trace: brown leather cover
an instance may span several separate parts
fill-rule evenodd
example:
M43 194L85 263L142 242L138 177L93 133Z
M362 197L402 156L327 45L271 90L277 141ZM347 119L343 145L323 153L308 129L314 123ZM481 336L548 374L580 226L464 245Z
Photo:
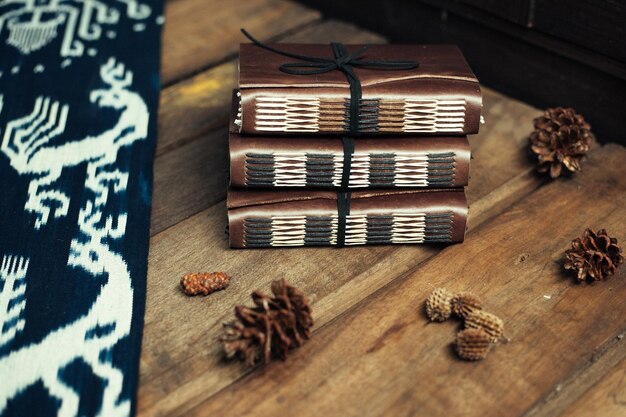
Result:
M465 122L462 133L469 134L478 132L482 102L478 81L458 48L453 45L372 45L363 58L369 60L417 60L420 64L419 68L410 70L386 70L355 67L354 69L361 82L364 99L378 99L401 100L405 99L430 100L463 99L465 103ZM255 126L257 97L262 96L266 97L297 98L303 96L313 96L325 98L346 99L350 97L348 80L341 71L332 71L317 75L292 75L281 72L279 66L296 60L271 52L252 44L241 44L240 49L239 76L239 86L241 94L242 122L240 131L244 133L260 133ZM326 44L276 44L272 46L287 51L307 55L333 58L332 48ZM350 53L363 45L346 45Z
M232 248L246 248L244 236L244 220L252 218L270 219L275 216L337 216L337 192L331 191L294 190L285 192L255 189L243 190L230 188L228 192L227 202L230 242ZM389 215L393 213L408 214L422 213L429 214L450 213L452 220L452 224L449 242L462 242L465 234L468 209L464 189L417 190L413 189L395 190L372 190L351 192L350 215Z

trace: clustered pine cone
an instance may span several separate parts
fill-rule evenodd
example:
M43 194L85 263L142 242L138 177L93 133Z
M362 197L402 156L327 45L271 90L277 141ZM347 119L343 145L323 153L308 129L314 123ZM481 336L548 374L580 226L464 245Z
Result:
M227 275L221 272L214 272L212 273L193 273L185 274L181 279L181 285L185 294L192 296L195 295L207 295L213 292L224 289L229 285L230 279Z
M603 280L614 274L617 269L624 261L621 249L617 244L617 239L609 236L604 228L596 232L587 228L581 237L574 239L571 244L571 248L565 252L565 260L564 267L568 270L575 270L578 282L588 279L594 281Z
M481 300L471 293L465 292L454 294L444 288L436 288L429 296L425 303L427 315L431 321L444 321L453 315L464 321L465 329L458 333L456 339L456 350L459 357L468 360L476 360L483 359L495 344L499 343L503 336L504 325L502 320L496 316L483 310Z
M451 316L452 310L451 300L453 296L451 292L444 288L436 288L427 299L425 305L427 314L430 320L440 322L447 320Z
M560 177L563 167L573 173L581 170L580 162L587 153L595 139L590 126L581 115L571 108L556 107L547 109L542 116L534 119L534 131L529 137L531 149L537 156L538 160L537 170L542 173L549 172L552 178Z
M268 363L272 358L286 359L288 351L302 345L310 336L310 330L313 324L310 306L306 296L297 289L291 286L283 279L271 283L272 297L257 290L251 295L254 303L254 307L240 306L235 307L236 320L225 324L224 334L220 338L227 358L237 358L246 362L250 367L260 363Z
M469 328L458 332L456 340L456 345L457 353L462 359L469 360L480 360L485 358L492 347L492 343L487 333L483 330L479 328Z
M468 315L465 319L465 328L482 329L487 335L492 343L497 343L503 336L504 325L501 319L493 314L480 310L475 310Z
M461 318L465 318L473 312L473 311L482 309L482 304L479 298L473 294L467 292L463 292L453 296L451 300L452 312L457 316Z

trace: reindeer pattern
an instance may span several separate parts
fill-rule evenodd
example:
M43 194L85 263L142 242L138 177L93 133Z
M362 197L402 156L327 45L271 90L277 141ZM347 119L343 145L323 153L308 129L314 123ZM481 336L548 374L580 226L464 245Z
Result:
M34 384L42 383L49 395L59 403L58 417L78 416L80 394L60 378L61 371L71 362L80 359L92 369L92 373L103 380L102 404L97 415L105 417L129 416L131 411L130 399L123 396L124 373L112 363L111 352L117 343L130 333L133 308L133 287L129 268L122 254L112 244L124 238L128 216L123 208L113 213L106 207L111 195L126 193L129 174L115 165L120 150L146 138L148 134L149 111L142 97L132 90L133 73L113 57L100 67L100 77L105 87L90 92L89 99L93 105L114 110L118 116L115 125L103 132L54 145L55 139L64 133L71 114L71 106L47 97L37 97L31 113L8 122L2 136L0 151L6 155L12 168L21 176L29 177L28 196L23 209L34 216L34 230L44 230L52 220L67 216L71 196L56 186L67 170L80 164L86 164L85 192L78 216L78 231L71 242L67 265L95 277L105 277L106 281L92 304L80 317L53 330L40 340L12 350L3 355L3 347L10 345L16 334L23 331L25 324L21 314L28 299L24 298L29 258L15 255L6 255L0 267L0 277L4 283L0 296L0 329L4 329L0 335L0 416L12 398ZM0 95L0 110L7 104Z

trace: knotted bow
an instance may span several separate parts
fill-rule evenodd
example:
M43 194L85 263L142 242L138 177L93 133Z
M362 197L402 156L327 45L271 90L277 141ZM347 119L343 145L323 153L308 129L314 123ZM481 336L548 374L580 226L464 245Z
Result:
M371 45L366 45L351 53L347 51L346 47L341 43L334 42L330 44L334 55L334 59L304 55L281 50L258 41L244 29L241 29L242 33L257 46L284 56L307 62L286 63L279 66L279 70L285 73L295 75L316 75L337 70L342 72L346 75L350 88L350 98L349 131L350 135L355 136L359 134L359 123L360 103L362 96L362 89L360 81L354 70L355 67L374 69L408 70L418 68L420 64L416 61L366 60L362 58Z

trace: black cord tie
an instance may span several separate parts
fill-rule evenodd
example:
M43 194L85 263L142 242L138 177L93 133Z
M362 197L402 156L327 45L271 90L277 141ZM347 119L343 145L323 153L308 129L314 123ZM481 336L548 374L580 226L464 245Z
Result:
M355 145L353 137L342 137L343 149L343 163L342 170L341 183L340 187L342 190L346 190L349 188L349 184L351 169L352 159L355 149Z
M337 236L337 246L341 247L345 246L346 229L346 225L347 217L350 213L350 208L351 192L347 191L339 191L337 194L338 223Z
M240 30L251 42L260 47L280 55L300 60L305 62L286 63L279 66L279 70L285 73L293 75L316 75L338 70L345 74L349 84L350 93L349 122L349 136L342 138L344 151L341 184L341 191L337 193L338 216L337 246L345 246L346 219L350 212L350 192L346 191L348 189L352 158L354 151L354 137L359 135L360 107L362 96L362 88L360 80L355 72L354 67L373 69L402 70L418 69L419 65L418 61L370 60L362 59L365 53L371 46L366 45L349 54L347 48L342 43L334 42L330 44L335 59L303 55L284 51L268 45L257 40L244 29Z
M279 66L279 70L285 73L293 75L316 75L338 70L345 74L350 86L350 102L349 135L356 136L359 132L359 123L360 103L362 96L362 89L360 80L354 71L354 67L373 69L402 70L408 70L418 68L420 64L416 61L370 60L361 59L371 45L366 45L351 53L347 51L346 47L341 43L334 42L330 44L334 55L334 59L304 55L281 50L258 41L244 29L240 30L251 42L260 47L275 53L288 57L301 60L306 62L285 63Z

